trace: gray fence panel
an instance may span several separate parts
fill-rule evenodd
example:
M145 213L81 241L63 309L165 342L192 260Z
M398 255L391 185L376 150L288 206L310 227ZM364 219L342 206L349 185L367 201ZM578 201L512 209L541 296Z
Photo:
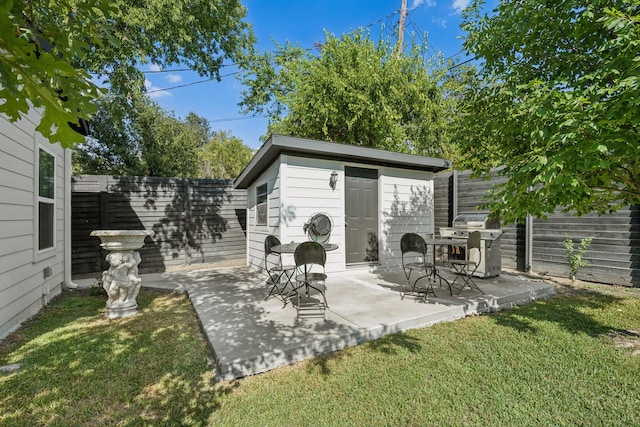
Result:
M628 207L615 213L599 216L593 214L577 217L559 212L545 220L535 218L533 229L533 266L535 271L552 275L567 277L571 271L563 243L567 235L573 239L576 248L582 238L589 237L594 238L583 256L592 266L579 268L577 278L582 280L627 286L640 286L640 209Z
M434 175L434 223L436 235L437 233L438 235L440 227L447 227L451 226L452 214L452 206L453 200L452 196L453 192L453 173L449 172L441 172Z
M154 231L155 235L147 239L145 245L140 251L142 261L139 267L142 272L160 271L184 265L245 259L246 247L245 243L246 190L232 190L229 180L205 180L140 177L82 176L72 177L72 270L74 275L96 273L107 267L98 239L89 235L94 229L148 229Z
M467 171L457 173L458 182L457 184L458 192L457 196L458 210L459 214L475 212L487 212L481 208L484 206L483 198L494 184L504 182L505 178L496 176L489 180L477 178L471 178L471 173ZM501 238L501 262L503 267L511 269L524 270L524 263L525 259L524 252L525 238L523 225L501 223L501 227L503 231Z
M584 257L592 266L581 268L578 273L578 279L609 284L640 287L640 206L625 208L615 213L599 216L592 214L579 217L558 212L545 219L532 219L532 271L562 277L568 277L570 273L569 261L563 244L566 234L573 239L576 247L583 237L594 237ZM443 226L447 216L442 207L448 201L457 200L457 213L482 211L482 198L495 183L504 182L504 178L496 176L491 180L471 179L470 172L438 173L435 180L436 216L436 226ZM503 233L501 245L503 267L524 271L527 267L525 263L526 229L523 224L502 224ZM450 179L457 179L457 196L452 193ZM453 212L453 206L449 202L448 209L449 221Z

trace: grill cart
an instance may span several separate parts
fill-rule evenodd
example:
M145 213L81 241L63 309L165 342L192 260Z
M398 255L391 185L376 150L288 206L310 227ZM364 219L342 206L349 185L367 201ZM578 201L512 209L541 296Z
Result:
M440 236L443 238L467 238L472 231L479 231L481 234L481 244L480 248L481 256L481 262L474 275L480 277L498 276L501 271L501 249L500 238L502 234L499 219L491 219L484 213L468 213L459 215L453 220L452 227L440 227ZM465 259L464 248L449 247L449 257L454 258Z

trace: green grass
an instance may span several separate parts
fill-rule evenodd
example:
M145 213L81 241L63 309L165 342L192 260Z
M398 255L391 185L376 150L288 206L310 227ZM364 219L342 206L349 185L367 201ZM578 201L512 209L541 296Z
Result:
M143 290L138 298L140 314L130 319L110 320L104 319L104 297L65 292L35 318L0 345L0 365L19 363L22 369L12 373L0 373L0 425L7 425L115 425L124 426L147 425L350 425L640 425L640 356L633 356L630 349L617 348L607 334L618 329L640 329L640 294L637 289L599 288L571 288L555 297L499 313L473 317L395 335L267 373L235 381L215 384L210 368L206 367L207 347L187 297Z

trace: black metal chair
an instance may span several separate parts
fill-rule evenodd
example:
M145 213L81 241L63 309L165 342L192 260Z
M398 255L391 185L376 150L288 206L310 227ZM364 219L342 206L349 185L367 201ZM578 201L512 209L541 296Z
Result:
M294 257L296 268L299 273L295 278L297 284L296 288L297 300L297 320L301 312L310 313L316 306L320 311L322 317L326 319L325 312L328 305L325 294L326 289L325 282L327 275L325 274L326 252L322 245L316 242L307 241L302 243L295 248ZM323 297L321 302L309 294L312 289L318 292Z
M435 297L435 292L433 288L433 282L430 277L433 273L435 267L433 263L429 262L428 253L428 247L424 240L420 235L413 233L407 233L402 236L400 244L402 256L402 265L407 281L404 294L401 295L402 300L407 293L412 292L423 293L426 297L430 293ZM426 288L417 288L418 281L425 278L429 278ZM411 279L412 271L416 271L423 275L415 279L412 284Z
M451 289L455 286L459 279L462 281L462 285L458 293L459 295L465 287L476 290L483 294L484 293L477 285L473 279L473 274L475 273L481 262L481 233L478 231L473 231L468 236L464 259L451 259L450 263L456 273L456 277L451 284Z
M264 267L268 276L267 285L271 287L265 299L265 300L274 295L279 295L286 303L286 298L293 290L293 286L292 279L295 273L295 265L283 265L281 254L273 251L273 247L281 244L280 240L274 235L270 235L265 238L264 245ZM287 290L288 285L291 285L288 293Z

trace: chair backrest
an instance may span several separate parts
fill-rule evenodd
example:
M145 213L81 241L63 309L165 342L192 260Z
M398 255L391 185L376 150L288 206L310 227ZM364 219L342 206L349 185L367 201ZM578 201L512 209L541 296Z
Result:
M402 255L409 252L416 252L426 256L427 250L427 246L424 240L420 235L413 233L406 233L401 237L401 241L400 243Z
M265 239L264 244L264 248L265 256L271 253L272 251L271 247L282 244L281 243L280 241L277 237L273 235L268 235Z
M280 240L276 236L272 235L268 235L265 239L264 244L264 268L269 271L275 266L279 266L281 263L281 259L280 254L277 254L272 251L272 247L281 244ZM274 255L270 257L271 253Z
M467 240L467 244L468 260L473 260L480 264L481 254L481 235L480 231L474 231L469 234ZM475 251L471 250L475 249Z
M323 246L316 242L308 241L300 244L295 248L294 257L296 267L314 264L324 267L326 262L326 252Z

